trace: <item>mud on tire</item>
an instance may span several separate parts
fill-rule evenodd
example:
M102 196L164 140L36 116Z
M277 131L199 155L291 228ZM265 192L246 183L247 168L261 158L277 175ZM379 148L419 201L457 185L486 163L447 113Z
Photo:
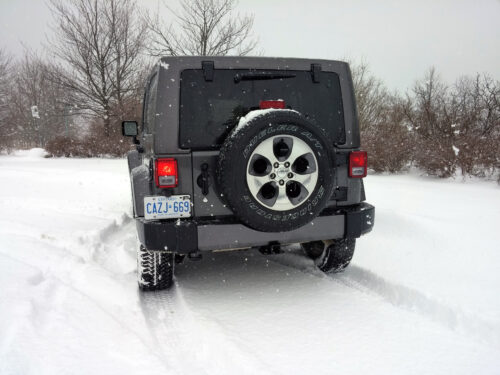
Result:
M236 127L226 139L220 151L217 174L219 186L228 205L239 219L248 226L260 231L279 232L294 230L310 222L322 211L331 196L334 185L335 159L333 143L322 129L297 112L289 110L270 110L254 117L241 127Z
M170 253L155 251L149 251L141 245L138 250L137 254L138 266L138 284L141 290L150 291L170 288L173 284L174 264L174 254Z

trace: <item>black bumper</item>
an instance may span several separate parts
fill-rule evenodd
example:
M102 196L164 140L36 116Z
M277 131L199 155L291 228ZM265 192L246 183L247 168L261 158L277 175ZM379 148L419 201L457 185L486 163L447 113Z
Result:
M293 231L283 232L262 232L254 230L240 223L222 220L196 221L192 220L170 221L146 221L142 218L136 219L139 240L148 250L165 250L180 253L188 253L200 250L204 251L232 249L261 246L274 242L283 243L283 244L342 238L356 238L371 231L374 225L375 207L367 203L362 203L358 205L339 209L320 215L310 223Z

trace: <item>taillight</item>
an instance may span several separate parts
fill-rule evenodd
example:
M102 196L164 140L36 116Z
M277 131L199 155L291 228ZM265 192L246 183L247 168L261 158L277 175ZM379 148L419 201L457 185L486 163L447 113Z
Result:
M177 161L173 158L160 158L155 160L155 179L157 187L162 188L167 188L176 187L178 184L178 180Z
M367 173L367 151L354 151L349 153L349 177L354 178L361 178L366 177Z
M284 109L285 107L285 102L282 100L266 100L264 101L260 101L259 108L262 109L268 109L272 108L277 109Z

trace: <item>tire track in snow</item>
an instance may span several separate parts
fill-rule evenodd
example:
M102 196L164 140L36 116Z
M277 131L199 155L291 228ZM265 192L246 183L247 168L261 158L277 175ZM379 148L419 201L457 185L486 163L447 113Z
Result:
M490 323L475 315L464 312L460 308L449 306L417 290L387 280L371 271L355 265L351 265L344 273L328 277L349 287L368 293L377 295L387 302L397 307L417 313L450 329L464 334L479 341L499 347L500 347L500 330L492 323Z
M183 297L181 286L176 282L174 288L168 291L146 292L139 292L142 308L150 333L164 355L174 357L177 373L194 374L233 374L236 368L239 374L269 374L269 370L258 362L256 358L236 344L217 323L199 315L190 308Z
M54 323L52 315L63 309L63 302L70 291L90 304L107 319L118 326L122 331L126 332L144 348L150 352L164 368L167 372L171 369L164 360L155 350L147 336L145 337L144 332L138 331L131 326L129 321L110 309L102 301L91 294L80 278L81 274L89 271L89 267L101 266L97 264L90 265L80 257L74 254L66 247L51 243L50 252L45 256L54 259L58 258L59 262L49 262L53 265L42 269L29 262L0 252L0 256L5 256L12 260L37 270L37 275L26 280L27 284L38 288L36 292L27 290L28 300L34 315L24 316L13 322L12 336L16 334L17 326L29 326L41 337L51 331ZM0 341L1 346L0 357L3 357L4 348L3 342Z
M167 291L145 292L138 291L138 295L140 306L150 338L155 345L156 357L162 358L166 368L173 369L176 374L232 374L235 368L239 368L241 374L266 374L270 372L236 343L225 333L224 328L208 317L200 316L189 307L182 294L182 288L176 280L174 288ZM91 260L99 264L104 268L109 270L110 266L107 260L109 251L115 251L119 248L123 248L128 252L136 252L126 247L132 246L129 240L131 230L135 231L135 226L131 217L124 213L100 230L91 232L80 237L80 243L89 246L89 255ZM225 360L214 363L215 358ZM221 356L221 348L225 349Z
M164 292L156 292L142 293L138 288L137 284L133 284L138 290L138 300L146 330L144 333L152 343L150 347L154 354L162 363L166 369L178 374L184 374L183 365L178 361L182 357L178 349L179 345L173 332L178 331L176 319L169 316L172 312L172 296ZM128 252L136 254L137 249L126 248L132 246L139 247L138 240L127 243L130 239L130 231L135 231L132 218L128 214L124 213L99 230L88 232L79 237L80 244L88 246L88 253L89 259L100 265L102 268L110 270L109 258L113 256L112 252L117 252L120 247Z
M315 268L311 261L302 255L301 250L291 247L288 254L267 256L274 262L331 281L367 294L378 296L395 307L416 313L449 329L463 334L476 340L500 347L500 331L495 325L455 307L449 306L417 290L389 281L370 271L352 264L343 274L326 275ZM141 305L151 335L158 344L165 356L178 355L182 358L197 358L196 351L200 351L205 359L202 363L210 360L211 345L218 340L231 347L235 357L248 363L248 353L244 353L224 332L224 327L215 327L218 323L200 319L185 302L182 296L182 288L177 282L175 289L168 292L140 293ZM115 238L117 232L125 230L132 218L122 216L121 221L116 221L99 232L99 238L104 241L111 237ZM212 373L206 368L202 368L192 363L191 372L202 373ZM204 338L200 333L208 330L213 337ZM178 369L185 368L185 364L177 363ZM192 351L184 349L192 346Z
M500 329L494 324L472 314L466 313L459 308L449 306L419 291L400 284L389 281L371 271L355 265L351 265L342 273L328 275L318 270L308 258L301 254L301 250L294 249L291 253L269 256L272 261L296 269L302 272L311 274L317 277L324 278L364 293L378 296L395 307L416 313L428 319L440 324L453 331L458 332L481 342L500 347Z
M154 342L160 355L170 368L173 368L177 374L187 374L186 369L187 366L183 366L181 360L188 362L191 357L190 353L183 350L183 344L178 340L178 336L181 331L174 305L172 300L174 291L141 292L139 289L138 294L140 305L150 336ZM193 373L203 373L195 366L189 366Z
M131 246L131 242L137 242L137 240L130 242L130 231L135 229L135 225L131 228L133 220L127 213L123 213L101 229L89 231L80 235L75 246L82 247L85 249L86 260L81 259L83 264L89 262L109 272L116 274L122 274L124 273L112 268L108 258L117 254L118 256L123 255L123 250L128 251L134 250L126 248ZM178 368L180 368L175 361L175 356L171 355L164 355L167 353L164 347L158 344L156 337L143 330L139 332L129 326L127 320L109 311L96 299L87 293L73 285L69 284L60 279L61 284L66 286L72 289L86 298L105 314L140 341L150 354L156 358L167 373L172 373L179 374ZM149 327L150 321L144 318L144 327ZM138 295L139 303L142 309L141 294Z

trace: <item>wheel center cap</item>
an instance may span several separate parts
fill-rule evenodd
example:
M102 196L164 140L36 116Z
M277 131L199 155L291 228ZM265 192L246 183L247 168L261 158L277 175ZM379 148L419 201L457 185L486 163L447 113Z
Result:
M276 174L280 179L286 177L289 171L289 168L281 167L280 167L276 170Z

